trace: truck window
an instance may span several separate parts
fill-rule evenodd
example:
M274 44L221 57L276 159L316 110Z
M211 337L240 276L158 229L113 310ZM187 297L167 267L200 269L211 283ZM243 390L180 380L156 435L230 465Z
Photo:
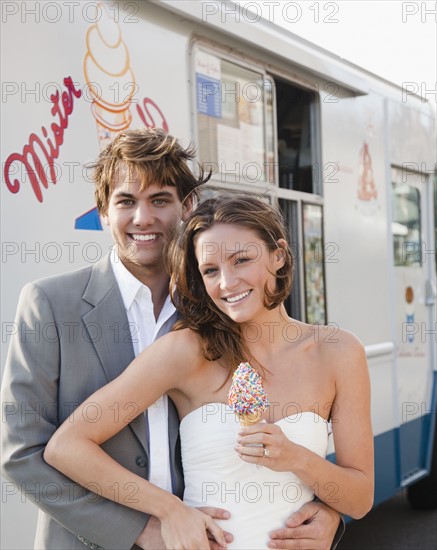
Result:
M419 189L407 183L400 182L392 184L393 200L393 216L392 227L394 251L394 266L406 266L421 265L422 260L421 255L421 213L420 202L421 198Z
M314 185L314 176L317 165L314 158L314 130L312 120L316 98L315 93L299 87L281 79L275 78L278 147L279 186L283 188L310 193L318 193Z
M213 169L214 179L218 179L223 183L233 184L238 183L262 185L268 183L274 183L274 155L273 146L272 87L269 80L263 73L230 61L203 49L194 49L196 89L196 100L199 160L205 167Z

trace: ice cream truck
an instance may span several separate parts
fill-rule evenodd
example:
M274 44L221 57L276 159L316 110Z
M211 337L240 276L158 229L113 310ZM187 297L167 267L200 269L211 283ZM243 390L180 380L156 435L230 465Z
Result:
M281 209L287 222L296 265L293 291L286 305L291 316L314 325L315 336L335 340L339 326L356 333L365 345L372 385L372 417L375 441L376 505L407 486L411 503L418 508L437 504L436 395L436 252L435 111L416 83L397 86L302 39L230 1L161 1L75 2L2 2L2 192L1 211L2 245L2 366L11 337L18 330L14 318L20 288L28 281L90 265L108 252L112 242L95 209L93 187L86 166L117 133L127 128L160 126L186 144L195 143L199 162L214 173L205 194L218 190L257 193ZM4 548L32 548L36 495L20 493L21 488L3 479L2 490ZM335 459L335 449L331 445L329 457ZM324 18L337 17L328 10Z

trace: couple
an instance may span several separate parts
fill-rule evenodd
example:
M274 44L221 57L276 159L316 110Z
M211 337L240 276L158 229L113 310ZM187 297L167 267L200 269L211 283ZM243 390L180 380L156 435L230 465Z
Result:
M163 246L172 236L181 219L190 216L192 191L203 181L194 179L185 162L193 155L160 130L126 132L118 137L100 156L95 168L97 202L118 246L107 260L69 275L47 279L25 287L20 301L17 321L29 330L38 323L57 323L59 340L38 342L18 337L12 342L3 385L6 424L4 432L4 473L24 488L38 486L47 490L32 494L41 510L36 543L37 548L130 548L134 542L144 548L158 548L161 529L168 547L204 547L207 543L205 528L224 545L222 530L211 520L226 518L224 510L239 500L249 505L252 496L235 495L237 481L246 479L265 491L260 496L264 505L283 501L280 512L266 508L263 517L249 523L238 517L239 507L222 526L234 536L236 548L248 547L244 539L266 518L264 539L255 541L259 547L329 547L338 524L338 514L320 502L307 503L283 525L292 511L304 503L281 491L284 481L310 498L307 485L337 510L359 517L369 509L371 497L371 437L368 407L368 379L361 346L348 333L340 333L338 345L316 345L308 326L301 324L303 335L297 346L263 332L258 340L248 333L255 326L279 328L290 322L281 303L289 287L291 261L280 221L272 217L275 213L254 199L210 200L200 206L171 248L170 258L174 273L171 288L176 288L178 305L185 317L183 326L149 348L111 385L77 410L49 446L44 456L71 477L107 498L95 498L45 464L43 454L50 437L78 403L122 372L135 355L171 328L177 316L168 296L168 279L164 271ZM225 404L232 369L242 360L248 360L261 375L271 403L264 422L241 431ZM178 448L176 413L172 401L158 397L167 391L178 408L181 424L187 502L206 507L203 512L189 508L165 489L181 497L183 489ZM339 466L326 463L326 419L331 412L323 404L336 401L331 414ZM26 419L13 404L26 403L35 412ZM302 413L287 415L288 403L298 403ZM324 418L310 412L317 400ZM234 500L228 499L226 482L232 486ZM66 328L78 325L74 338ZM157 400L144 416L139 412ZM134 329L133 348L129 336L130 328ZM306 449L317 443L319 452ZM287 439L297 430L296 441ZM91 330L100 327L98 338ZM58 411L48 406L58 402ZM270 541L267 533L276 528ZM66 454L58 450L66 444Z

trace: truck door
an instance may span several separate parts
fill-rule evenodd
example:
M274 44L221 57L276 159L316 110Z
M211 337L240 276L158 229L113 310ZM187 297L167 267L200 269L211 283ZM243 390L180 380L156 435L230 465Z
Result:
M427 465L431 440L433 369L435 358L436 332L435 309L435 253L433 243L432 181L428 174L420 173L392 167L392 222L394 270L395 276L394 285L396 309L395 316L396 371L398 399L400 414L399 445L400 481L404 485L421 476Z

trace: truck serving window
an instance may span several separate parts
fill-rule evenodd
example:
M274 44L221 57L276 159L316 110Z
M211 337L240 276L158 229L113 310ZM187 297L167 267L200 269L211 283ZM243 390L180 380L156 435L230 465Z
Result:
M217 188L256 193L279 206L289 227L291 247L295 261L293 289L285 304L291 317L316 324L325 324L327 320L323 234L323 204L320 162L320 133L318 96L315 91L287 79L284 75L270 74L269 68L243 57L237 57L216 47L195 41L192 48L193 116L199 160L206 170L212 169L211 185Z
M322 194L313 181L318 179L318 166L315 151L314 122L316 98L315 93L292 84L281 79L275 78L278 147L279 186L287 189L311 193Z
M196 106L197 114L198 144L199 160L207 168L212 168L215 179L225 183L233 184L237 183L262 185L268 183L274 183L275 173L274 167L272 99L272 86L269 79L262 73L222 58L211 52L196 48L194 52Z

